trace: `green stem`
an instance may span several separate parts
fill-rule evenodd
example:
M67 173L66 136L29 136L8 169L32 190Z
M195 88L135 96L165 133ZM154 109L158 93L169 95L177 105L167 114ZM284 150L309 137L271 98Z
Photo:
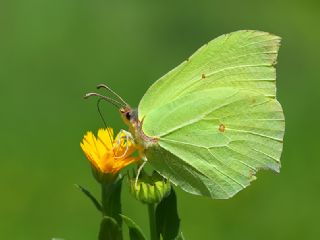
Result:
M122 220L119 214L121 214L121 199L120 201L121 195L121 181L114 181L116 182L108 183L103 183L101 184L102 202L102 210L103 216L108 216L114 218L118 223L121 227Z
M155 204L148 204L149 221L150 229L150 239L153 240L160 240L160 238L157 231L156 227L155 210Z

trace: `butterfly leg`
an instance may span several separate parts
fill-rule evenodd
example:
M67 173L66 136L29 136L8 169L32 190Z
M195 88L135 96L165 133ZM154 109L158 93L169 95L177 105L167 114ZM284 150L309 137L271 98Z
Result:
M137 189L137 185L138 179L140 175L143 168L147 162L148 161L145 155L140 154L140 158L141 158L143 162L139 167L137 171L137 174L135 180L135 186Z
M126 155L129 148L129 144L128 146L129 140L134 144L135 144L134 138L133 137L131 133L122 129L119 134L120 134L121 137L119 137L117 140L117 144L119 148L120 146L122 138L123 139L125 139L126 143L126 149L122 156L115 157L116 159L121 158L122 158ZM135 180L135 185L137 188L137 182L143 168L147 162L148 161L145 155L140 151L139 152L139 157L142 161L142 163L139 167L137 171L137 174ZM121 135L125 134L122 137Z
M129 138L132 142L134 141L132 136L131 133L126 131L122 129L121 131L120 129L120 135L121 137L118 138L117 141L118 148L120 148L121 143L121 139L125 138L126 140L125 139L126 145L126 149L124 153L123 152L122 156L115 157L115 159L123 158L127 153L129 148ZM125 135L123 136L121 136L123 134ZM118 152L118 149L117 150Z

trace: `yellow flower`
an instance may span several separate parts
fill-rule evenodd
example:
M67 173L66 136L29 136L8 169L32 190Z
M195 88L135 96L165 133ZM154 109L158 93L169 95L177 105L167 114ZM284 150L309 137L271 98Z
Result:
M128 165L134 162L138 161L138 158L131 156L136 149L132 141L126 137L125 132L120 132L114 140L114 134L112 128L105 129L99 129L97 139L91 131L87 132L82 141L80 145L86 156L91 163L95 169L104 174L110 174L115 175L122 169Z

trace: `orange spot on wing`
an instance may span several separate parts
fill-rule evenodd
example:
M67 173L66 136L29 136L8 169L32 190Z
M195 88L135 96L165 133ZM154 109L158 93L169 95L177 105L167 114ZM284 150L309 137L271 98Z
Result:
M201 78L204 79L206 78L205 74L202 74Z
M224 124L220 124L219 129L220 132L224 132L225 130L225 125Z

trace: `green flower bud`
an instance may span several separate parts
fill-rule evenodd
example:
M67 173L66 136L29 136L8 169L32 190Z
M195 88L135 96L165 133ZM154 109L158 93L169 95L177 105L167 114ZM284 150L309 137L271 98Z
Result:
M129 180L130 192L137 200L147 204L154 204L158 203L165 197L170 193L171 187L170 181L164 178L158 173L155 170L151 176L150 176L145 173L146 172L141 172L137 182L136 183L136 178L135 176L131 177L129 175Z

